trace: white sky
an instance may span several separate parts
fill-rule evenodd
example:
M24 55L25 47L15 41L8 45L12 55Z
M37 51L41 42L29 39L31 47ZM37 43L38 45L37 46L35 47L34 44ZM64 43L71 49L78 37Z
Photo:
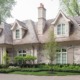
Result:
M32 19L33 21L37 21L38 15L38 8L41 2L42 4L43 2L45 9L46 7L46 17L47 19L51 19L55 17L58 12L59 8L59 0L16 0L17 2L17 3L13 9L11 13L13 17L14 18L11 18L7 19L7 22L10 23L14 22L15 19L22 20Z

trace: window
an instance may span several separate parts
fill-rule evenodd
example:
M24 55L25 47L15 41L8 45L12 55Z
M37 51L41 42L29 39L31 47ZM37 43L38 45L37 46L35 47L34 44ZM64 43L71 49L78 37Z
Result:
M19 39L20 37L20 30L16 30L16 39Z
M19 49L18 51L18 55L21 56L31 55L31 49Z
M20 56L26 56L26 51L24 50L20 50L18 51L19 55Z
M60 23L57 27L57 34L60 35L61 33L61 27Z
M57 35L64 35L65 33L65 24L59 24L57 27Z
M67 53L66 49L59 49L61 50L57 50L56 59L56 63L59 64L66 64L67 62Z

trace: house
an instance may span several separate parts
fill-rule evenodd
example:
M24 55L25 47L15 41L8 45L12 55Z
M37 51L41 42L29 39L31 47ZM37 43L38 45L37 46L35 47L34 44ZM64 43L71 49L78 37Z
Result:
M46 10L43 4L41 3L39 8L38 6L38 22L35 22L31 20L27 20L23 21L15 20L16 21L12 24L9 24L5 23L5 22L0 25L0 64L4 63L3 58L3 57L6 51L9 54L11 63L13 63L13 58L17 55L26 56L28 54L32 55L37 57L37 61L36 59L35 63L47 63L49 62L44 53L44 49L42 47L44 43L46 43L48 37L48 33L50 28L52 29L55 35L56 41L60 44L60 48L61 49L57 50L57 54L56 55L57 57L53 63L56 64L56 63L65 64L74 64L72 63L80 64L80 18L79 16L71 17L67 16L60 10L55 19L46 20Z

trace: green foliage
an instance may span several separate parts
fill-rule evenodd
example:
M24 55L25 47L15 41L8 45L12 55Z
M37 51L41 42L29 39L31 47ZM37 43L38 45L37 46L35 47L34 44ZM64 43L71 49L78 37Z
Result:
M4 68L4 67L0 69L0 73L8 73L17 71L24 72L39 72L46 71L50 71L50 65L46 65L38 64L39 66L36 68L21 68L17 67L13 68ZM66 64L64 65L52 65L52 69L53 68L55 72L69 72L76 73L80 73L80 65L76 65L72 64L74 65Z
M35 56L27 55L26 57L25 55L25 60L28 61L32 61L36 60L36 57Z
M48 60L49 58L50 64L53 64L53 62L56 57L54 56L56 56L56 52L57 46L58 46L56 41L55 40L54 34L53 31L50 31L48 36L48 40L47 43L45 43L44 47L46 51L47 55L46 53Z
M48 39L47 43L45 43L44 47L46 51L47 55L46 53L48 59L49 59L50 68L50 72L48 72L52 74L53 72L53 66L52 66L54 59L55 61L56 55L56 51L58 46L56 40L55 42L55 38L53 30L50 30L48 37Z
M7 52L5 52L3 56L3 62L6 64L4 65L8 65L10 61L10 58Z
M20 65L24 63L25 59L23 56L16 56L14 59L14 60L17 64L21 64Z
M62 9L68 13L69 15L73 16L77 15L75 16L80 16L80 2L79 4L78 0L62 0L61 4L62 3L61 5L63 5L62 8Z
M26 64L27 60L30 64L30 62L36 60L36 57L35 56L27 55L25 56L17 56L14 58L16 63L21 64L19 65Z
M10 65L0 64L0 69L3 68L8 68L9 66Z
M0 0L0 24L3 20L4 22L7 17L11 17L11 12L12 8L15 4L15 0Z

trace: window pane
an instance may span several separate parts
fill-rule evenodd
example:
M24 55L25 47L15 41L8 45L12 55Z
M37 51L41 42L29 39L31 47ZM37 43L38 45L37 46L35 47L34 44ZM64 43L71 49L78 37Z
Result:
M67 56L66 58L66 53L62 53L62 64L66 64L66 60Z
M20 30L16 30L16 38L20 38Z
M19 52L20 53L22 53L21 49Z
M66 52L66 49L62 49L62 52Z
M61 25L60 23L57 27L57 34L60 35L61 33Z
M65 24L62 24L62 34L65 34Z
M57 49L56 52L61 52L61 49Z
M24 51L23 49L23 53L26 53L25 49Z
M23 56L26 56L26 54L23 54Z
M61 60L61 55L58 53L57 52L56 59L56 63L59 64L60 64Z

